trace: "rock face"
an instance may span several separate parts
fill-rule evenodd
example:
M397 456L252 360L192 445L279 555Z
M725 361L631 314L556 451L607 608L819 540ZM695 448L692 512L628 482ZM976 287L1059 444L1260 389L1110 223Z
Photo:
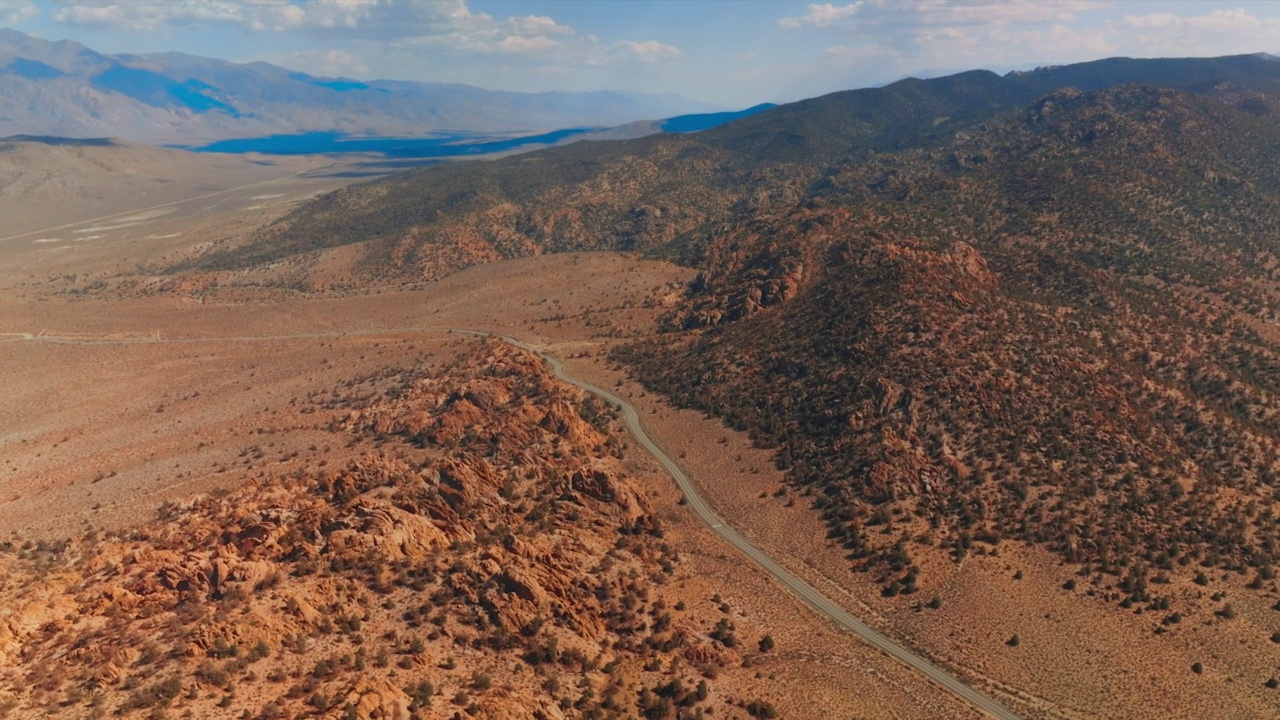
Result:
M411 712L411 701L404 691L385 681L376 681L360 680L345 696L343 706L346 710L334 710L327 716L335 720L354 717L360 720L410 720L413 716Z
M543 686L554 676L564 688L677 681L693 688L698 666L671 662L678 654L716 663L726 651L688 629L694 618L670 610L661 589L679 559L669 552L644 497L607 440L621 428L609 407L552 378L536 357L501 344L477 342L475 351L443 377L407 372L393 380L383 395L333 407L328 427L351 447L348 459L275 477L255 477L227 495L165 509L166 520L97 542L0 555L10 581L1 591L0 644L8 670L0 678L26 715L71 714L96 691L94 703L127 716L174 704L202 717L294 713L387 720L449 716L448 706L489 718L564 718L564 708ZM635 709L637 693L584 694L574 713L601 706ZM257 683L262 695L233 691Z

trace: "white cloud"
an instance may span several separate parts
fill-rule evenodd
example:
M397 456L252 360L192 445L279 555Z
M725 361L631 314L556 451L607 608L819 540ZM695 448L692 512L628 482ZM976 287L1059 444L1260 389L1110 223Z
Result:
M382 3L377 0L314 0L306 5L301 16L296 16L302 23L321 28L337 28L356 29L373 17ZM299 6L290 4L284 7L291 11Z
M553 18L542 16L510 17L506 22L508 26L515 34L525 36L569 35L574 33L573 28L558 24Z
M174 0L170 2L157 2L146 0L135 0L126 2L78 2L62 6L52 15L56 22L93 27L107 27L138 32L152 32L172 26L203 22L239 22L244 19L243 6L236 3L213 0Z
M1025 24L1070 22L1082 12L1106 6L1098 0L917 0L913 3L896 0L860 0L846 5L809 4L803 16L782 18L777 22L781 27L794 29L808 27L877 35L884 39L888 32L910 34L915 31L931 28L995 27Z
M41 13L32 0L13 0L0 3L0 25L13 26L36 17Z
M1242 8L1216 10L1204 15L1181 17L1164 13L1156 13L1140 16L1126 16L1122 24L1128 40L1139 48L1143 54L1194 55L1226 55L1261 51L1276 52L1280 47L1280 18L1260 18Z
M978 25L1036 23L1064 23L1072 21L1082 12L1103 7L1109 4L1096 0L929 0L918 5L919 17L927 24L954 25Z
M1178 26L1181 21L1177 16L1165 13L1155 13L1142 16L1126 16L1125 21L1126 25L1135 29L1153 29L1160 30Z
M1083 60L1115 52L1115 37L1076 27L1080 14L1104 5L1092 0L921 0L912 3L893 0L864 0L843 5L809 4L804 15L779 19L778 24L785 29L820 31L837 39L835 44L828 46L823 56L827 64L845 68L872 67L886 79L924 68L961 68L1022 65L1035 62Z
M841 6L830 4L808 4L804 16L783 18L777 22L781 27L790 28L797 28L808 26L823 28L832 26L855 16L864 3L860 1Z
M616 57L650 65L666 64L679 59L682 55L682 51L675 47L655 40L651 40L640 42L625 40L612 44Z
M673 62L683 55L678 48L655 40L622 40L604 45L594 36L576 37L575 29L542 15L515 16L501 19L471 9L465 0L165 0L73 0L58 9L53 18L62 23L149 33L205 23L220 23L238 26L247 31L308 34L325 38L377 43L383 55L407 48L432 48L439 52L470 55L521 55L526 61L550 67L640 64L654 66Z
M127 31L148 32L203 23L231 23L255 31L344 31L356 34L373 26L403 27L406 19L419 21L407 23L410 28L441 14L446 16L466 4L458 0L425 3L411 2L399 3L388 0L253 0L74 0L61 6L53 15L57 22L86 26L109 27Z
M505 53L520 54L546 52L560 45L557 41L544 36L524 37L517 35L512 35L503 39L498 45L499 50Z

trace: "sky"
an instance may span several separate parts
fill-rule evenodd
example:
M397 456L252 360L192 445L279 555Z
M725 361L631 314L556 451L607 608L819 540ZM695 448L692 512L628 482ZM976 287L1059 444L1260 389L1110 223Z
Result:
M464 83L491 89L528 91L613 89L654 93L676 93L729 108L795 100L837 90L878 85L911 75L926 77L979 67L1001 72L1108 57L1182 57L1280 51L1280 1L1014 0L858 0L815 3L765 0L0 0L0 25L50 40L71 39L107 53L177 51L241 62L261 60L318 75Z

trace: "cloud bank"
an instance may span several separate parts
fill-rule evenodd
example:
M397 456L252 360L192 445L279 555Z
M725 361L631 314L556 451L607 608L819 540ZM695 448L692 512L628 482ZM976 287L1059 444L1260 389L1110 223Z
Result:
M348 49L327 54L313 52L298 60L321 60L320 65L355 73L367 72L379 53L395 54L406 49L432 49L441 53L460 55L521 56L522 62L552 67L625 65L658 66L674 63L684 55L679 48L653 39L603 43L547 16L532 15L501 18L472 10L465 0L76 0L56 6L51 18L61 24L134 33L164 33L192 26L215 24L234 26L251 33L287 33L345 42Z

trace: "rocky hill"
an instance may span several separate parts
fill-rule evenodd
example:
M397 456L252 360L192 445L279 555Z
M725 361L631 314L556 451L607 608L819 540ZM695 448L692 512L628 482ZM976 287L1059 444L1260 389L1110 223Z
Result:
M612 409L551 378L537 357L495 342L478 344L445 368L380 372L294 406L299 419L328 429L343 456L316 447L310 460L287 474L260 474L233 491L162 508L158 521L127 532L60 543L7 543L0 559L4 580L0 635L2 705L7 717L164 717L167 711L200 717L446 718L697 717L739 702L716 688L716 668L743 660L745 642L728 622L687 608L670 582L681 560L663 541L663 529L619 459L626 453Z
M625 354L651 386L756 433L798 481L821 491L819 504L859 567L879 571L889 593L907 584L914 523L960 558L977 542L993 545L1008 537L1043 543L1096 579L1117 601L1161 603L1146 581L1199 567L1238 572L1271 593L1277 528L1270 505L1277 476L1277 427L1275 250L1280 134L1275 125L1197 96L1144 86L1089 93L1060 91L983 133L944 147L842 165L805 204L716 239L709 269L689 292L689 304L670 319L674 327L713 329L671 337Z
M360 247L356 269L370 280L435 278L467 265L521 255L581 249L636 249L701 269L662 337L619 354L650 387L753 432L816 500L857 568L875 571L890 595L915 586L912 554L940 547L957 559L1011 537L1042 544L1077 566L1099 596L1164 612L1173 601L1167 583L1241 575L1254 589L1276 594L1273 567L1278 530L1271 504L1277 476L1277 270L1280 64L1243 56L1204 60L1110 60L999 77L980 72L840 94L779 107L701 134L569 147L495 163L418 171L325 196L240 246L218 247L176 269L215 271L289 260L304 268L338 245Z
M622 142L588 142L487 164L462 164L411 171L319 199L240 245L216 247L176 269L225 270L252 267L285 259L308 262L319 252L338 246L357 245L363 257L356 269L368 281L433 278L477 262L539 253L591 249L646 250L696 266L704 263L713 238L764 214L794 205L821 191L827 171L848 161L865 162L879 153L947 145L985 130L986 121L1018 110L1060 87L1095 89L1134 83L1159 83L1207 96L1260 118L1274 118L1280 93L1280 65L1251 55L1216 59L1155 61L1116 59L1004 76L981 70L927 81L908 79L883 88L849 91L776 107L702 133L654 136Z

